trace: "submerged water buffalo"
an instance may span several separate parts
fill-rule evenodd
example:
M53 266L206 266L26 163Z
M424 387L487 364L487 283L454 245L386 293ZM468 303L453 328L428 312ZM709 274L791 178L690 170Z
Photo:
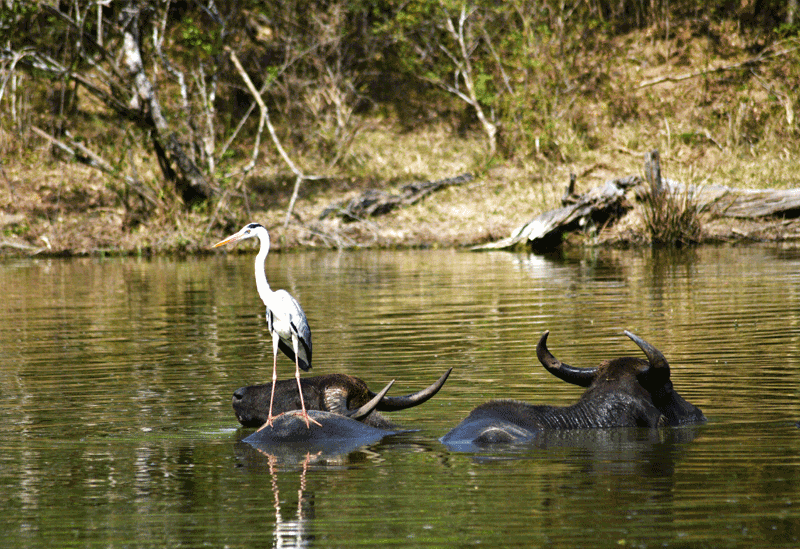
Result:
M344 374L332 374L300 379L306 408L337 415L353 417L368 426L378 429L395 430L399 427L378 413L396 411L413 407L425 402L434 396L444 384L453 368L447 371L432 385L418 392L404 396L394 397L385 396L386 387L382 393L372 392L364 381L356 377ZM260 427L266 422L269 408L270 395L272 383L242 387L234 392L232 404L238 421L245 427ZM295 379L277 381L272 412L280 414L300 409L300 399ZM373 407L368 406L369 402L379 396Z
M576 404L564 407L533 405L513 400L491 401L477 407L457 426L440 440L447 445L456 448L468 446L526 441L532 439L545 430L584 429L620 427L653 427L687 425L705 422L706 418L698 408L685 400L674 390L670 377L670 367L664 355L650 344L628 331L623 332L640 347L648 359L626 357L603 361L599 366L592 368L577 368L561 362L551 354L546 345L549 331L545 331L537 344L537 358L547 370L560 379L587 389Z
M330 456L348 452L362 445L377 441L398 431L369 426L362 422L384 398L394 381L391 381L381 392L374 395L372 399L359 408L338 413L316 410L308 410L308 414L314 421L306 425L306 415L300 410L291 410L274 417L271 425L264 423L262 427L242 440L258 449L263 450L272 455L277 450L284 454L293 454L297 457L307 455L311 452Z

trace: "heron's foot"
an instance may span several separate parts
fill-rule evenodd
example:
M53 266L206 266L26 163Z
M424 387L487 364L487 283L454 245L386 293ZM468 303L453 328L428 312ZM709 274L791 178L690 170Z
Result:
M307 411L304 410L301 414L308 428L310 429L310 422L312 422L318 426L323 426L319 422L309 416Z
M273 418L278 416L272 416L270 415L267 420L256 432L259 432L269 426L271 429L273 426Z

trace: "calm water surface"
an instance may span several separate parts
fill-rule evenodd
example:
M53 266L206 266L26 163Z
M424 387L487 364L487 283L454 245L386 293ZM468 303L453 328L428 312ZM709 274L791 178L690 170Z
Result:
M375 389L396 378L392 394L405 394L429 385L450 366L456 369L439 395L425 405L393 415L394 420L419 429L340 456L270 456L244 444L229 402L234 389L270 378L271 346L253 278L253 254L180 260L154 259L10 260L0 264L0 505L0 534L6 547L423 547L477 546L498 547L796 547L800 542L800 354L800 253L770 248L703 248L676 255L646 251L591 251L563 257L435 251L272 254L266 271L274 288L286 288L302 302L313 331L315 374L343 372L362 377ZM641 353L621 332L627 328L658 346L670 360L677 390L707 414L710 423L693 429L617 430L554 434L525 447L477 454L450 452L437 440L478 404L492 398L511 397L534 403L570 404L581 391L548 375L535 359L535 344L546 328L553 354L575 366L592 366L604 358ZM292 377L293 365L281 356L278 375Z

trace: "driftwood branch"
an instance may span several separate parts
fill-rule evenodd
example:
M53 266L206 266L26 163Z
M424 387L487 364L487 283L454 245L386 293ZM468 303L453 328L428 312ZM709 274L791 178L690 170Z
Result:
M384 215L397 208L414 204L430 194L449 186L464 184L473 180L473 174L465 173L455 177L432 181L410 183L402 187L399 194L395 194L380 190L370 189L345 204L337 203L326 208L320 216L320 220L332 215L337 215L349 220L361 220L367 217Z
M41 252L49 248L46 247L39 247L33 246L23 243L16 242L8 240L0 240L0 247L7 247L23 251L29 252L29 255L36 255Z
M645 154L645 178L649 185L651 193L655 196L661 194L663 187L660 162L660 155L658 150L654 150Z
M575 184L578 176L574 173L570 173L570 179L568 184L561 199L562 206L566 206L570 204L577 202L578 198L575 194Z
M517 229L507 238L491 243L475 247L474 250L486 250L511 249L525 244L534 249L552 249L560 244L565 233L586 228L589 224L604 225L614 218L618 218L630 209L631 205L625 198L626 190L641 183L642 179L636 175L624 178L607 181L604 186L595 188L577 198L573 204L543 213Z
M757 219L771 217L778 217L793 218L800 217L800 189L739 189L718 185L710 185L696 190L694 198L702 206L706 207L715 216L745 219Z

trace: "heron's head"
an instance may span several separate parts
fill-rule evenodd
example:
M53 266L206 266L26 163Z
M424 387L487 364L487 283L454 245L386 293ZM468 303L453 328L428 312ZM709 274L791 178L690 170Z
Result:
M227 244L250 238L258 237L259 236L268 238L267 230L261 225L257 223L250 223L242 228L240 231L213 245L214 248Z

